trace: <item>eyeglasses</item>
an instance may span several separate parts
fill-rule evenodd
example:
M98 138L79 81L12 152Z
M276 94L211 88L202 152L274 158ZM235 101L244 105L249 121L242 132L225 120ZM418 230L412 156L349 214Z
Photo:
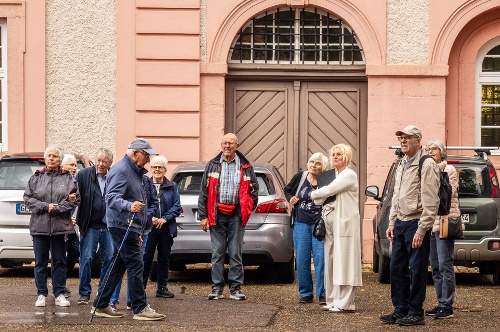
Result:
M164 169L164 167L162 166L151 166L151 169L156 170Z
M232 142L222 142L221 145L224 146L228 145L229 146L235 145L238 143Z
M72 167L74 168L77 167L77 164L73 163L67 163L69 164L65 164L65 166Z
M143 150L137 150L147 158L151 157L150 156L150 154Z
M403 141L407 141L417 136L398 136L397 139L398 137L398 141L402 142Z
M437 147L430 147L425 149L427 151L432 151L441 150Z

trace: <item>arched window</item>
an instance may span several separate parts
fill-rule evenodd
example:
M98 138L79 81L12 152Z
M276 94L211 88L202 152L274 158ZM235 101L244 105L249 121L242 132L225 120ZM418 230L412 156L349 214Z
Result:
M500 146L500 36L485 44L480 50L478 54L478 60L476 64L476 72L478 77L476 91L476 133L475 137L476 143L485 146Z
M354 32L344 21L329 14L314 8L279 8L272 11L267 11L261 15L253 18L242 27L232 44L228 59L228 63L257 63L280 64L325 64L342 65L365 64L363 52Z

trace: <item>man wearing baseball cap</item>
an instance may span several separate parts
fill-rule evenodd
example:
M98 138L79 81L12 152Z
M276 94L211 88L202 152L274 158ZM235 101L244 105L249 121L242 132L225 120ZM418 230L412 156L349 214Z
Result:
M425 325L423 305L425 299L430 246L430 232L437 213L439 202L438 191L440 184L439 169L433 158L426 158L422 166L421 172L419 176L419 162L422 156L426 155L425 149L421 145L422 134L419 128L413 125L409 125L395 133L401 145L401 150L405 155L398 165L395 176L395 182L388 228L386 232L387 239L392 242L392 250L390 270L391 297L395 312L379 317L382 323L406 326Z
M115 248L115 254L116 260L110 273L108 281L102 291L102 295L97 297L92 308L96 317L115 318L123 317L123 313L115 312L109 305L110 299L114 290L126 271L128 276L128 286L132 307L134 314L133 319L150 321L164 319L165 315L157 313L147 304L142 280L143 272L143 260L140 250L141 246L140 237L147 219L146 192L144 191L142 178L147 171L144 167L149 161L151 155L158 155L149 142L142 138L137 138L129 145L125 157L108 171L106 183L106 220ZM135 217L128 233L129 222L133 215ZM123 242L123 246L119 253L117 250Z

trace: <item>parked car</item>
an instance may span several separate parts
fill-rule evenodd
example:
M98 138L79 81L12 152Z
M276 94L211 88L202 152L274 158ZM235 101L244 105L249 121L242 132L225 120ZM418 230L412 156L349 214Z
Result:
M33 243L28 229L30 217L30 212L23 200L23 195L29 179L35 171L44 167L44 163L43 152L35 153L16 153L3 156L0 160L0 265L3 267L9 267L20 266L25 263L30 264L34 259ZM90 165L89 159L81 155L75 155L80 169Z
M252 163L259 184L258 203L257 208L252 214L246 226L243 248L243 265L248 266L258 266L271 275L276 282L292 283L295 277L292 229L290 225L291 209L289 204L286 200L283 190L285 183L277 168L270 164ZM174 171L171 177L178 185L183 213L177 218L178 230L178 236L175 238L170 257L170 270L177 270L185 268L185 264L204 263L211 263L211 253L210 234L201 230L197 214L198 200L202 178L206 163L198 162L181 163ZM151 277L155 278L156 272L153 267Z
M494 284L500 284L500 199L498 178L493 163L487 159L490 150L476 148L477 156L448 156L448 163L454 166L458 172L459 182L459 202L462 220L465 225L464 240L455 240L454 257L454 264L458 266L475 267L479 268L480 273L493 275ZM373 254L373 271L378 273L378 280L382 283L390 283L390 277L389 270L392 245L385 235L389 221L389 214L391 206L396 168L403 155L400 150L396 150L397 158L393 161L382 192L380 194L377 186L368 186L365 191L366 195L374 198L380 202L377 207L377 212L373 220L374 241Z

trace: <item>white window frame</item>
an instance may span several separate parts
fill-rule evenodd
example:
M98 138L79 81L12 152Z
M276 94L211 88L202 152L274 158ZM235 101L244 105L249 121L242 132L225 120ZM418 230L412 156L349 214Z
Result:
M482 85L500 85L500 72L496 72L482 73L482 65L484 58L489 51L496 46L500 44L500 37L496 37L489 41L481 47L477 54L476 61L476 67L475 102L475 119L474 123L475 131L474 140L475 140L474 144L477 146L481 146L481 132L482 128L481 123L481 107ZM496 155L500 155L500 150L493 150L492 154Z
M0 125L2 128L2 135L0 143L0 150L4 151L8 150L8 110L7 105L8 101L7 94L7 53L7 23L5 19L0 19L1 37L1 50L2 62L0 67L1 93L1 107L0 111L2 114Z

